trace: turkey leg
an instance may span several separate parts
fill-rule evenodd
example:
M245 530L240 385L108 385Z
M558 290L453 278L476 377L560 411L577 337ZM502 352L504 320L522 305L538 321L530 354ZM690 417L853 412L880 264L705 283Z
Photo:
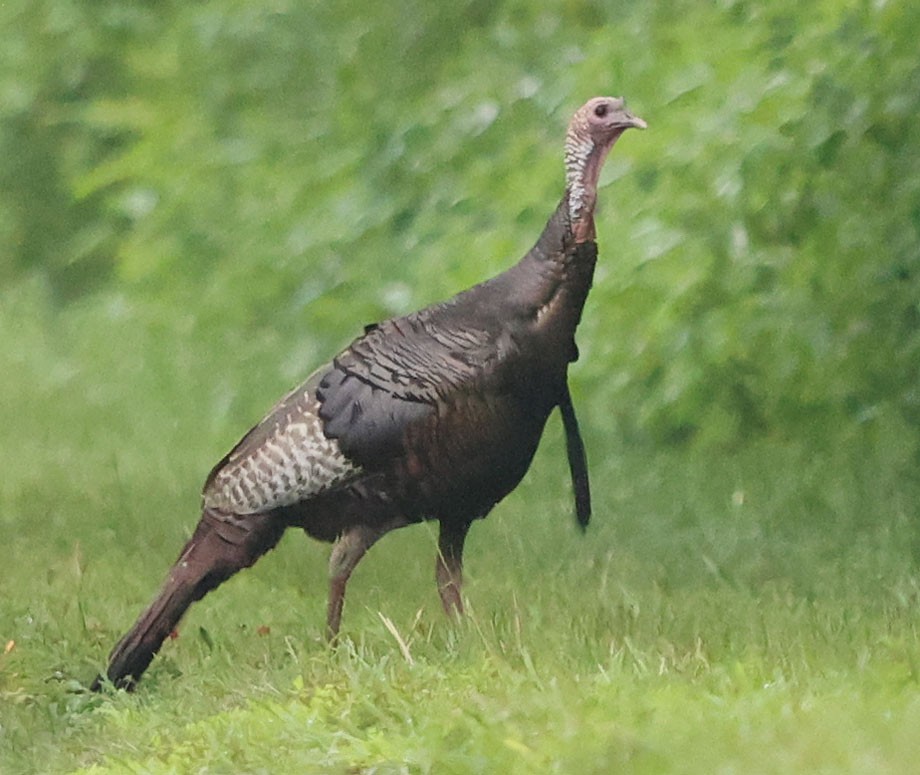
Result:
M330 643L334 643L339 631L346 587L348 581L355 567L371 546L385 534L391 530L404 525L405 521L399 520L382 526L372 527L365 525L357 525L347 530L336 540L330 556L329 567L330 582L327 612L326 638Z
M436 568L436 576L438 588L444 610L448 616L458 616L463 614L463 605L461 597L462 581L462 557L465 539L470 526L470 522L456 522L442 519L440 526L440 530Z

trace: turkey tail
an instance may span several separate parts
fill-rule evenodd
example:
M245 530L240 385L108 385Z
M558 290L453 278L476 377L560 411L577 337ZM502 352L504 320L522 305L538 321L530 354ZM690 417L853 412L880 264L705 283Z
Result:
M576 516L577 521L582 530L586 529L591 517L591 498L586 453L568 386L566 384L559 404L566 436L567 453L574 493Z
M189 606L241 569L251 566L260 556L276 545L286 525L278 519L263 515L246 515L242 517L232 517L206 509L191 539L187 542L159 594L110 654L106 677L116 687L131 690L147 668L164 641L172 633ZM90 687L96 692L104 685L105 680L100 674Z

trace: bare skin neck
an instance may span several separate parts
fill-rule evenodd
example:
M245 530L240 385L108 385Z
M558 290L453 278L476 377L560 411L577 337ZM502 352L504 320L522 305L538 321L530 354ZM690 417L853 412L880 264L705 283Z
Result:
M597 185L601 168L620 132L603 145L598 145L576 127L571 127L566 140L565 155L567 188L569 193L569 215L576 244L595 240L596 236L593 216L597 198Z

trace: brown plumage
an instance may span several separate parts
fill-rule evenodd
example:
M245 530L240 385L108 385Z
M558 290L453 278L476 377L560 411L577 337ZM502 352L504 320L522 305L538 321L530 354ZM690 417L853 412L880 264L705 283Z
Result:
M591 283L597 254L593 216L600 168L613 143L628 127L646 127L618 98L596 97L581 107L571 120L565 146L566 191L535 246L509 270L444 302L372 327L285 398L212 470L204 486L202 519L171 570L158 597L111 653L106 676L116 686L132 688L190 604L274 547L287 527L299 526L316 539L333 542L326 632L333 639L339 628L346 583L356 564L375 541L390 530L429 518L441 523L435 578L446 612L461 613L462 551L468 528L518 485L530 464L550 412L559 405L564 423L579 522L587 525L590 503L585 455L567 385L567 365L578 357L574 336Z

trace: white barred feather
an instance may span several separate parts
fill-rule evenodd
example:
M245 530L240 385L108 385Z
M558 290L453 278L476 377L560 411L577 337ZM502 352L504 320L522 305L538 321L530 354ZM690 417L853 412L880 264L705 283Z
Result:
M294 411L279 418L263 442L253 449L244 446L241 451L233 453L213 478L203 495L205 507L238 514L258 513L295 504L341 484L359 473L361 469L343 454L337 441L325 436L318 413L318 403L312 391L305 391Z

